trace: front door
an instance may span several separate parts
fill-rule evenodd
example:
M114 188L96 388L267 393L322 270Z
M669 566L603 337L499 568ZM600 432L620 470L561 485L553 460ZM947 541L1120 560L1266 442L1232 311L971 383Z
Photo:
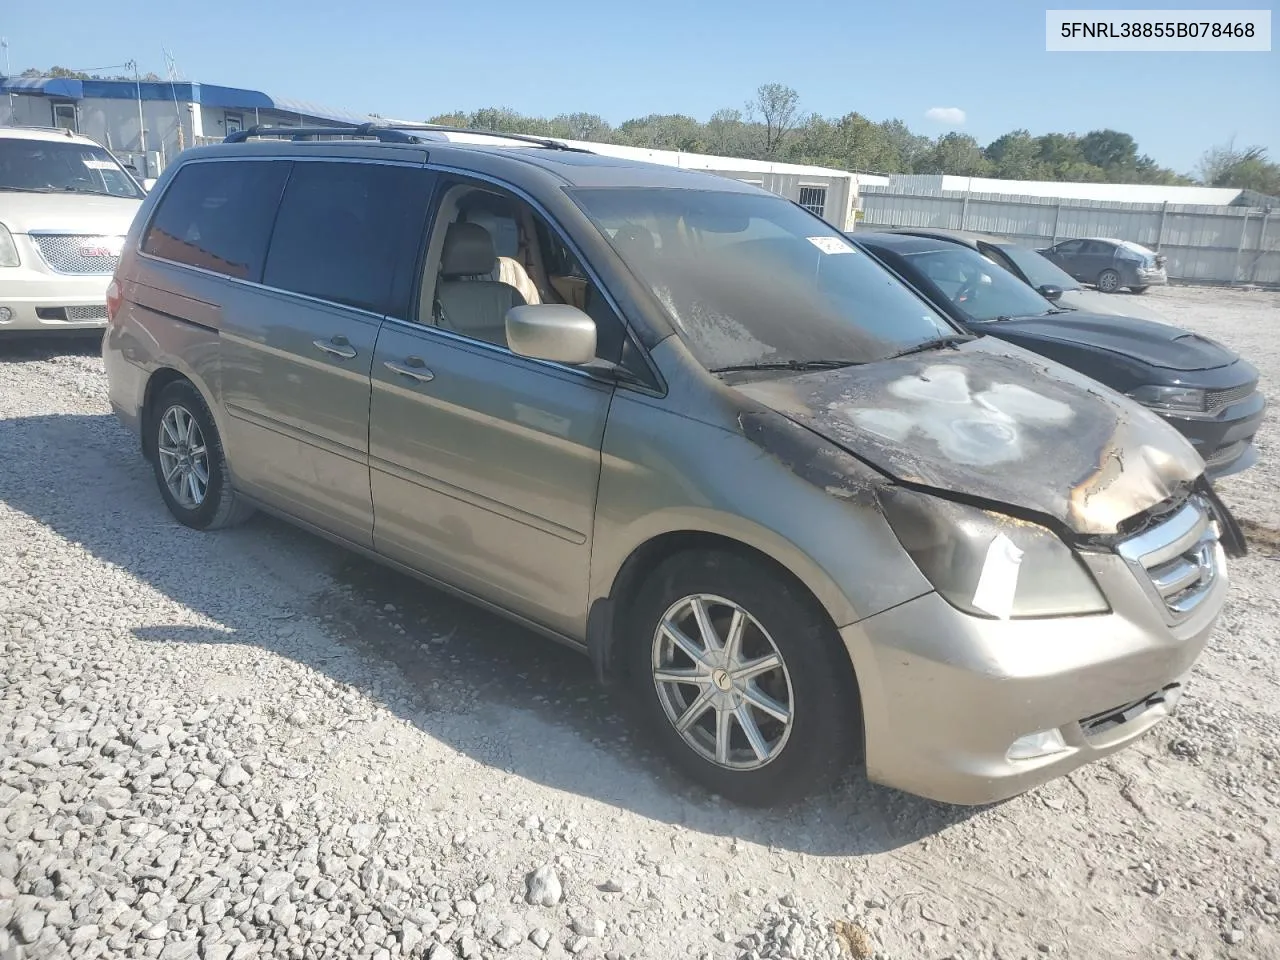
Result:
M487 186L456 181L443 188L428 249L416 322L384 324L374 357L370 433L371 480L375 513L374 543L378 551L564 634L580 636L584 627L590 553L603 435L613 387L571 367L523 358L508 350L502 330L505 310L523 299L498 280L491 231L493 222L511 223L520 235L509 250L543 302L565 302L559 268L554 267L544 240L555 233L521 200ZM597 323L621 322L596 310ZM617 341L602 333L600 344Z
M325 160L294 162L280 205L260 286L240 293L241 307L225 314L221 348L224 403L231 418L237 474L253 493L300 518L366 547L373 544L373 513L368 464L368 420L375 346L384 315L403 315L433 177L420 168L405 165ZM397 294L397 272L404 292Z

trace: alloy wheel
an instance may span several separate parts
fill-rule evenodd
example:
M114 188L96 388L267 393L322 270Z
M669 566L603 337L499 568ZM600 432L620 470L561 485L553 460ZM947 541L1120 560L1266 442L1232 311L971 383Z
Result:
M774 760L785 747L793 728L795 705L791 679L782 656L767 630L743 607L722 597L697 593L679 600L667 609L653 635L651 663L655 689L666 716L688 746L705 759L729 770L755 770Z
M161 418L157 443L157 452L164 481L171 495L184 508L194 510L202 505L208 492L209 470L207 446L199 425L189 410L176 404L167 409Z

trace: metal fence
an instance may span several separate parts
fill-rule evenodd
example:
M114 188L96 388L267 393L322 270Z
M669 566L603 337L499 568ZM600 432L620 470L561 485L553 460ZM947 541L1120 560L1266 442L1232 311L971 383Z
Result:
M1000 235L1038 248L1072 237L1113 237L1133 241L1165 254L1170 279L1212 283L1280 284L1280 211L1261 207L1134 203L1074 200L951 191L903 193L901 187L865 185L861 186L859 229L918 226Z

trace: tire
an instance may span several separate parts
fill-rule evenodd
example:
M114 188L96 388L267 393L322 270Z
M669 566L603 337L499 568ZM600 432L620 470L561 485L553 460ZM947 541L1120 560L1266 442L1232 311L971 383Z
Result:
M827 787L846 771L862 743L861 716L856 682L846 653L827 615L801 586L762 563L730 552L700 551L677 554L660 563L640 588L629 608L623 633L629 677L641 714L676 767L707 789L743 806L773 806L793 802ZM699 639L699 616L689 598L702 598L709 622L723 642L736 615L742 622L739 664L747 662L762 670L771 651L782 665L735 682L720 665L698 664L660 628L664 621L675 621L686 639L705 655L708 646ZM663 667L698 674L697 682L659 682L654 672ZM689 726L688 738L677 729L675 721L706 698L719 698L719 704L703 705ZM786 712L789 724L759 708L760 703ZM721 717L727 717L726 749L719 752ZM758 736L753 743L740 717L745 712Z
M1119 274L1116 270L1108 268L1102 271L1099 275L1096 283L1097 287L1101 292L1110 293L1114 293L1119 289L1121 279Z
M208 407L198 392L189 382L181 380L164 387L155 400L148 421L153 436L152 465L162 497L173 516L184 525L199 530L211 530L233 526L246 520L253 512L253 508L238 498L231 484L229 471L219 435ZM185 481L194 476L195 487L183 482L171 484L175 471ZM183 425L189 425L184 445Z
M1140 295L1146 293L1149 289L1149 285L1145 285L1141 286L1134 286L1129 288L1133 294Z

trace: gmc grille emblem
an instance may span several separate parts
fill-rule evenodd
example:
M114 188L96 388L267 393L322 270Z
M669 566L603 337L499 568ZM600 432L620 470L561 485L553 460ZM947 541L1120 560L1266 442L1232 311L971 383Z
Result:
M108 258L114 256L113 252L110 248L103 246L81 246L79 252L81 257L86 258Z

